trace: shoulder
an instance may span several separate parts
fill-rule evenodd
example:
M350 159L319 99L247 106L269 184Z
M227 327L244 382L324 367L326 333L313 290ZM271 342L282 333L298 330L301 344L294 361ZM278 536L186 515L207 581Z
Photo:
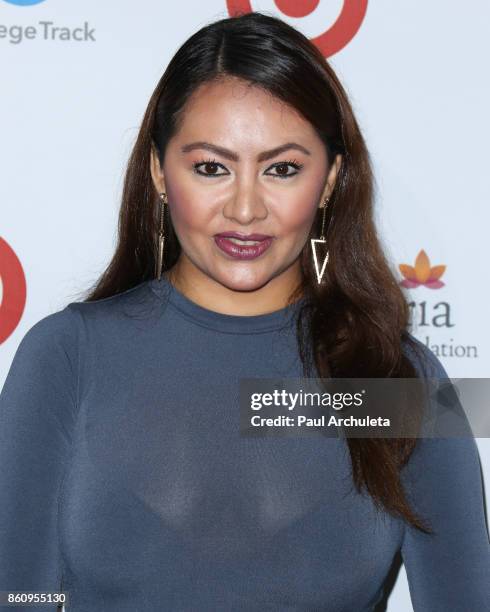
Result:
M7 375L6 383L11 385L14 380L27 387L43 383L52 385L62 380L66 382L73 381L78 370L78 363L80 351L80 319L76 309L69 305L60 310L45 316L29 327L21 339L15 351L14 356Z
M22 338L16 349L0 394L0 418L3 429L9 428L40 435L44 427L49 431L57 429L64 424L68 425L77 411L78 403L79 337L80 324L76 312L68 306L63 309L43 317L31 326Z
M153 313L158 302L157 295L151 290L151 281L143 281L135 286L113 295L96 300L86 301L77 301L69 303L66 308L77 314L83 325L86 327L92 323L101 323L101 330L105 325L109 325L113 322L126 321L130 318L138 318L146 313Z
M94 351L94 339L108 337L110 341L124 328L125 322L121 322L125 315L135 310L134 304L149 302L144 296L146 283L142 283L131 289L107 298L89 302L73 301L56 311L42 317L25 331L16 348L7 375L6 381L8 385L14 384L34 388L34 384L38 385L37 390L43 385L53 387L61 384L72 389L74 396L82 387L90 371L91 357Z
M22 338L17 349L17 354L22 353L42 354L47 348L62 350L69 352L72 347L77 344L79 332L79 327L80 323L77 311L71 304L60 310L45 316L29 327Z
M27 329L18 346L15 358L21 355L31 355L42 360L46 360L57 355L73 361L85 342L87 332L93 322L100 323L100 329L125 315L130 315L136 308L136 304L143 304L148 303L148 288L146 282L118 294L103 299L85 302L81 301L73 301L57 311L43 317Z
M445 379L449 378L448 373L437 356L423 343L410 333L407 333L402 342L402 349L404 353L413 364L422 378L430 378Z
M403 351L412 362L422 378L434 379L429 387L430 392L427 411L424 415L423 428L407 467L407 474L415 475L414 480L419 482L421 486L427 485L429 489L436 483L441 487L450 481L455 487L454 492L466 481L472 488L472 493L476 498L481 494L480 485L480 464L478 448L469 422L459 396L445 368L437 356L425 345L409 333L403 344ZM449 490L441 491L441 495L449 495Z

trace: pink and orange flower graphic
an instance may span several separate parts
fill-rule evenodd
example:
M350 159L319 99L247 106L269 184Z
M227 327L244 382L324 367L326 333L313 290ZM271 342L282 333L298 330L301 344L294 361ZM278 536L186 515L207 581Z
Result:
M429 258L424 250L421 250L416 257L414 266L406 264L399 264L399 269L404 278L399 284L406 288L415 288L421 285L431 289L438 289L446 285L440 279L446 269L446 265L441 265L431 266Z

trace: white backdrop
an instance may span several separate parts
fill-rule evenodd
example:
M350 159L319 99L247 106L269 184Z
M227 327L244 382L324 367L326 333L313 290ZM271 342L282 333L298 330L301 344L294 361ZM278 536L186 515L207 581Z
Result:
M165 2L161 0L102 2L98 0L0 0L0 170L0 329L0 387L19 341L37 320L72 301L96 279L113 253L124 167L150 95L175 50L193 32L212 20L228 16L226 0ZM386 249L401 282L400 264L414 266L417 255L424 250L432 266L447 266L440 277L441 287L420 286L407 289L417 324L414 333L437 353L451 377L490 377L490 333L487 325L489 296L488 277L489 170L488 163L490 88L488 76L490 4L484 0L468 3L446 0L403 2L372 0L354 38L328 58L346 88L373 157L377 182L376 216ZM352 0L321 0L313 11L301 18L290 18L283 12L292 2L252 1L252 8L278 15L313 38L328 30ZM388 611L412 612L405 573L402 567L388 606ZM478 442L487 489L487 507L490 500L490 441L479 437ZM10 280L13 256L26 279L26 301ZM310 3L296 0L296 7Z

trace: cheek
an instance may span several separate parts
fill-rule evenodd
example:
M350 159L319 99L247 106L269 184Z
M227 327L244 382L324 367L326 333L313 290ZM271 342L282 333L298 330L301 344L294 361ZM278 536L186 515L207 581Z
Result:
M202 231L208 227L209 223L215 214L215 206L214 199L210 196L206 196L206 190L200 189L194 185L190 185L184 181L176 181L167 185L167 191L169 204L169 208L173 224L176 232Z
M314 194L311 190L304 190L305 193L297 194L289 198L283 198L274 208L274 215L278 228L278 232L284 236L288 234L300 233L302 235L309 232L311 225L314 220L318 204L316 191Z

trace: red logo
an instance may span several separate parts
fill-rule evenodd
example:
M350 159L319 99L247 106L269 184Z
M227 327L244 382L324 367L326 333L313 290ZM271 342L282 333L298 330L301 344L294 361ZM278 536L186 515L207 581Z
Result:
M364 19L366 13L368 0L345 0L341 12L337 19L329 29L311 40L320 50L325 57L332 56L348 44L357 33ZM310 14L319 5L319 0L275 0L275 4L281 12L289 17L300 18ZM240 13L252 12L251 0L227 0L227 8L230 16Z
M0 305L0 345L6 340L16 328L22 316L26 301L26 281L23 269L20 261L13 250L6 241L0 237L0 279L2 283L3 295Z

